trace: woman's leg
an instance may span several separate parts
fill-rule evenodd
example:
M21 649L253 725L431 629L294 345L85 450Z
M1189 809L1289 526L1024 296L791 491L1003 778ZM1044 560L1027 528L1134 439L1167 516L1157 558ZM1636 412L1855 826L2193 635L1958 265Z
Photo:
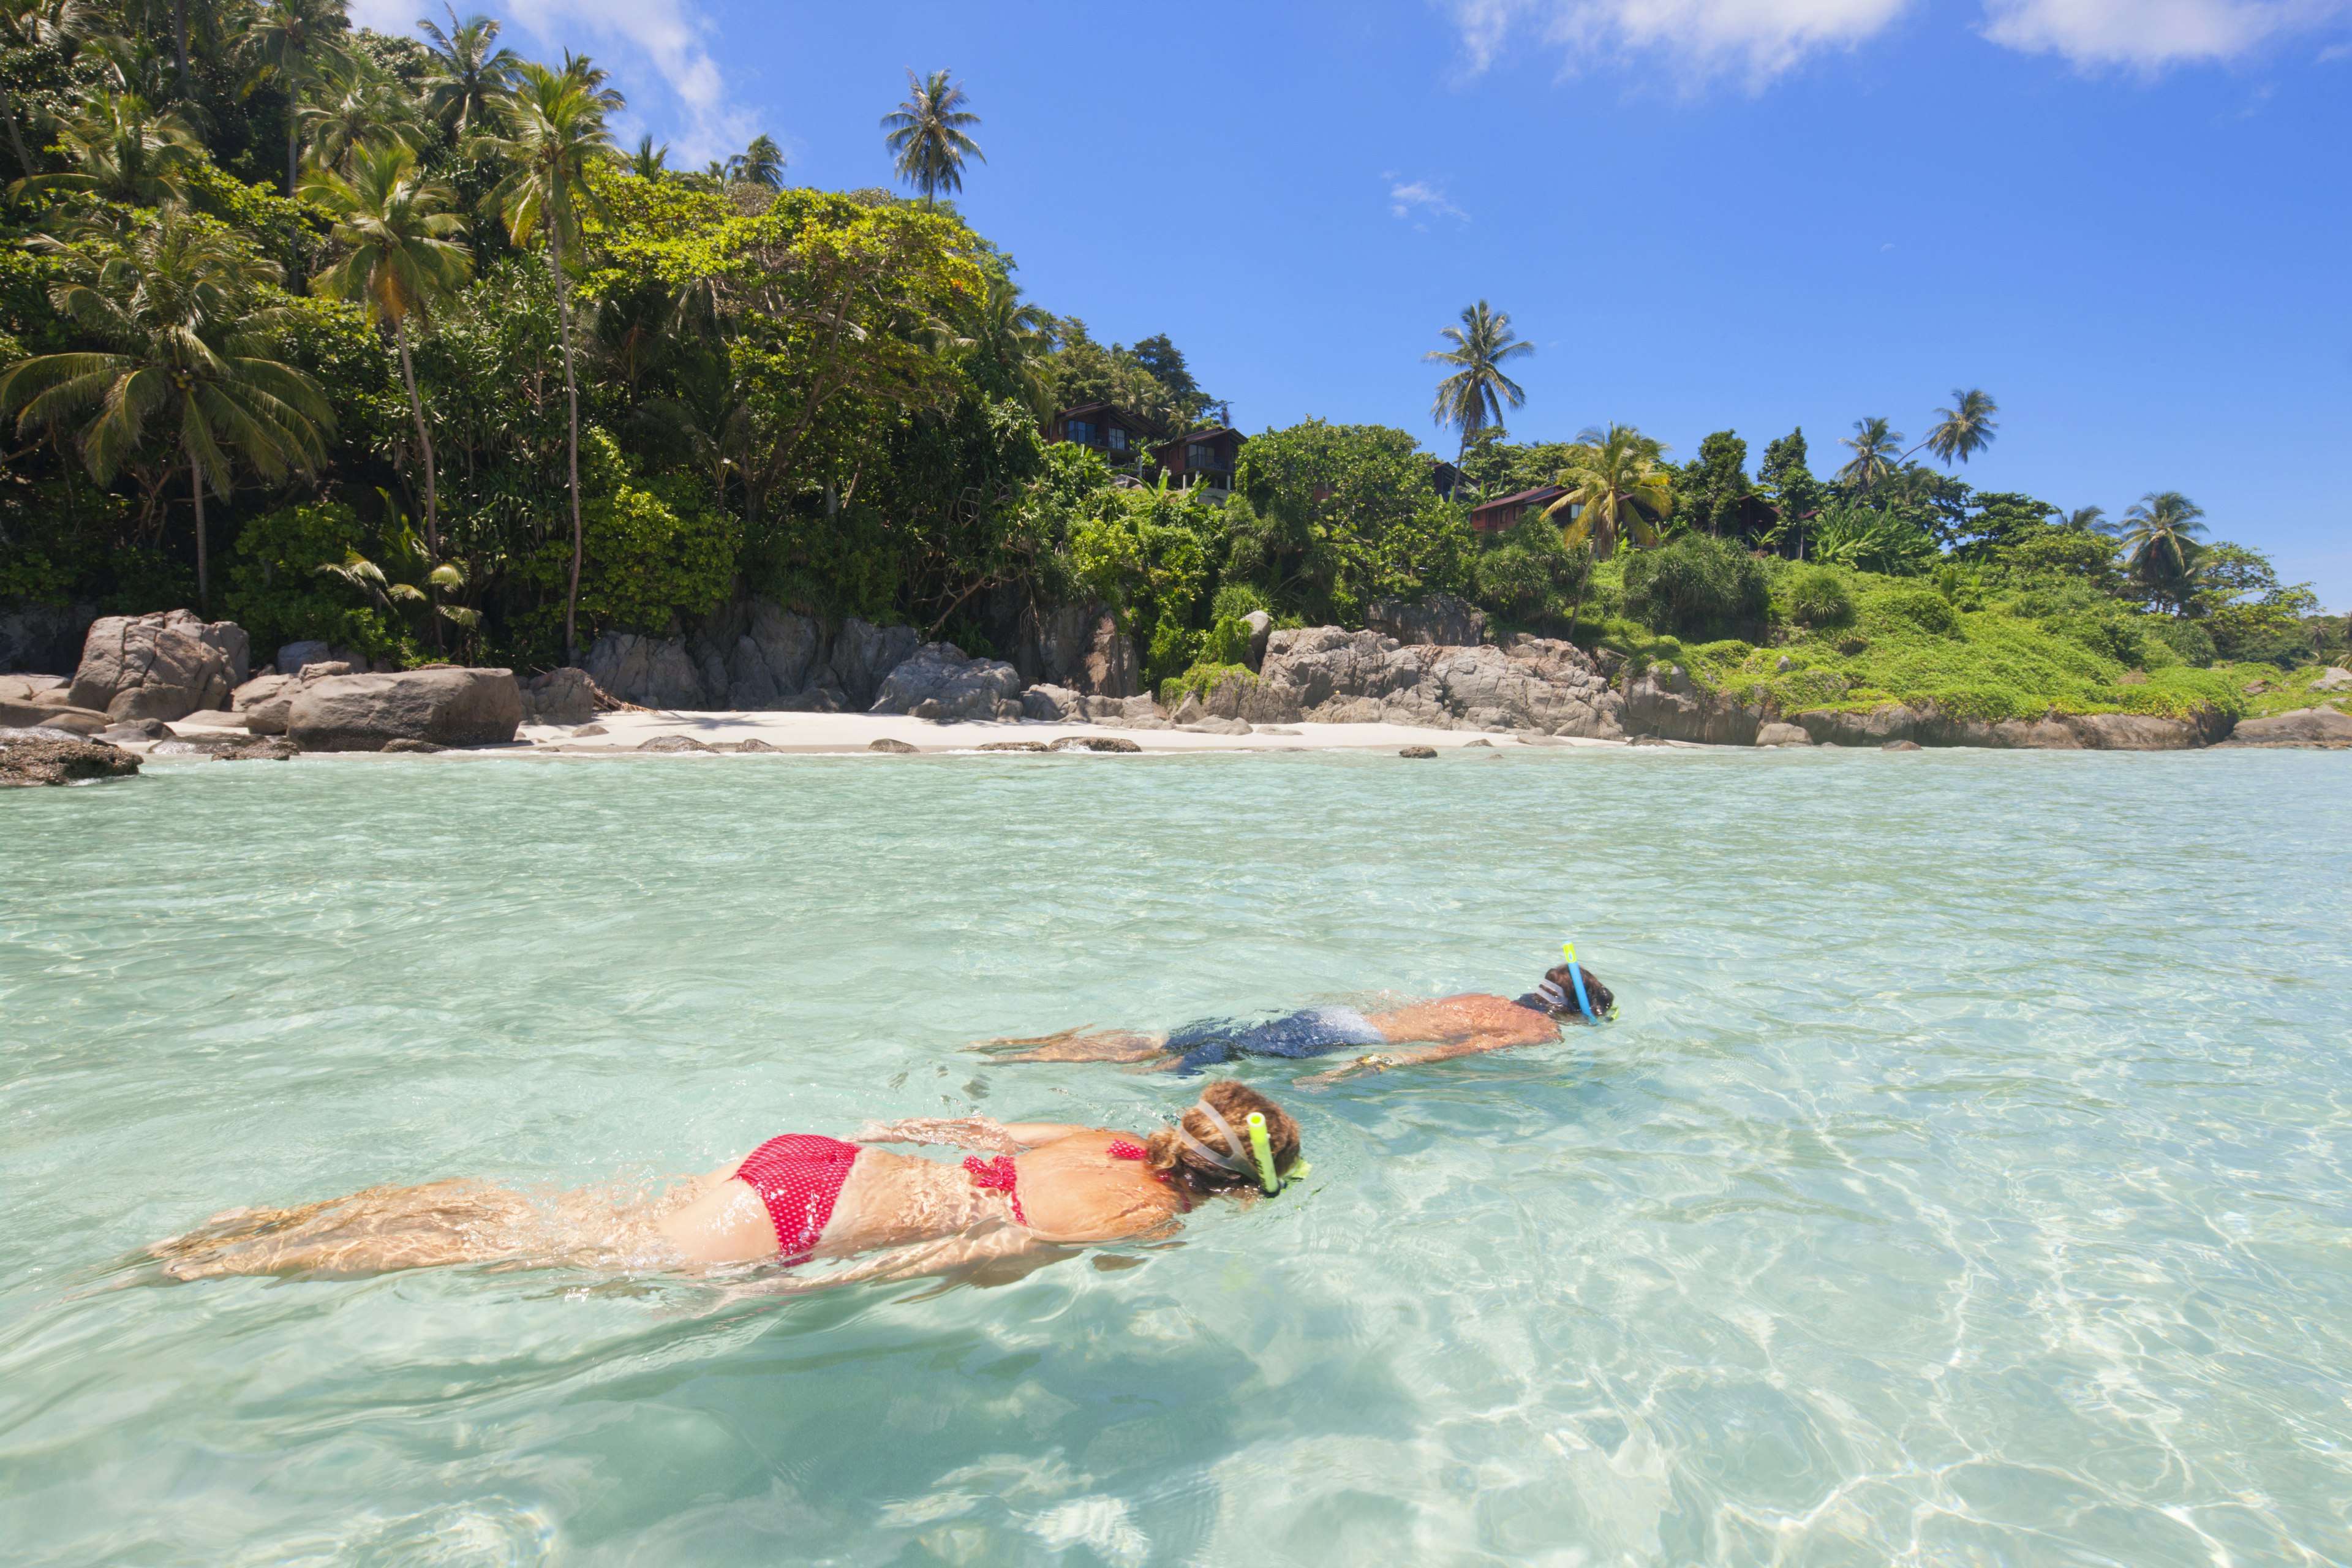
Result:
M997 1039L967 1047L1008 1062L1139 1061L1161 1054L1171 1042L1166 1035L1118 1030L1087 1034L1073 1029L1048 1036L1020 1039Z
M351 1276L466 1262L492 1261L519 1255L538 1211L523 1195L470 1181L450 1181L417 1187L376 1187L345 1197L284 1209L229 1210L195 1231L154 1244L148 1251L163 1261L164 1272L183 1280L226 1275L290 1274Z

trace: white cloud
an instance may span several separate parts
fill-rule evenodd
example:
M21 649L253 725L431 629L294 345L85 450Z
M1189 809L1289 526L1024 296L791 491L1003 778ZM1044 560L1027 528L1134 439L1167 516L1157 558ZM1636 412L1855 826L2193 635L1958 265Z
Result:
M2057 53L2079 68L2124 67L2151 71L2176 63L2225 60L2237 58L2276 37L2324 25L2346 13L2344 0L1986 0L1988 39L2021 51Z
M633 120L670 122L674 149L673 163L688 166L740 151L753 132L752 118L731 105L724 78L703 41L710 26L688 0L509 0L492 10L511 25L504 42L558 64L562 49L593 56L632 100ZM350 0L352 24L399 36L414 36L417 17L429 16L447 26L440 0ZM676 100L676 115L647 115L665 98ZM456 6L461 17L485 7L478 1ZM660 88L648 93L647 68ZM522 32L538 49L526 48Z
M1591 58L1635 51L1655 52L1674 58L1688 75L1741 74L1758 87L1823 50L1850 47L1882 30L1907 9L1911 0L1451 0L1472 66L1484 70L1524 26L1543 43L1566 49L1572 70Z
M1393 184L1390 192L1392 215L1400 219L1419 216L1443 216L1465 225L1470 221L1468 214L1446 197L1442 190L1424 181Z

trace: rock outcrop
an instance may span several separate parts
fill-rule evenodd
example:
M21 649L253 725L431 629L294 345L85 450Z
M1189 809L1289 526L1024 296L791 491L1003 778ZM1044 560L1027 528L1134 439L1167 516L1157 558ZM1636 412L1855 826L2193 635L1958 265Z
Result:
M286 732L296 744L310 751L381 751L388 742L397 739L430 741L446 746L480 746L511 742L521 721L521 693L509 670L434 666L397 673L331 676L307 684L293 697L287 717Z
M115 719L152 718L173 721L198 710L224 708L230 691L247 679L249 648L247 634L232 622L206 623L184 609L135 616L104 616L91 624L70 689L71 706L105 712Z
M2352 745L2352 716L2331 707L2319 707L2239 721L2231 737L2233 742L2252 745Z
M610 632L598 639L585 658L585 671L596 685L623 701L672 710L714 710L862 711L870 708L885 678L916 650L920 637L911 626L880 627L853 617L835 626L787 611L764 599L736 599L721 604L692 634L657 637Z
M1440 728L1530 729L1547 733L1614 739L1625 733L1620 717L1624 706L1595 657L1569 643L1524 637L1502 647L1404 646L1378 633L1325 627L1273 632L1257 678L1230 677L1209 692L1202 705L1209 716L1265 723L1384 721Z
M1131 640L1118 631L1117 622L1106 606L1097 604L1063 606L1044 612L1027 605L1021 612L1011 662L1026 686L1046 685L1088 696L1118 699L1139 694L1140 669Z
M1010 663L971 658L950 643L923 644L913 655L898 664L883 679L868 712L914 715L937 721L1015 719L1023 716L1020 676Z
M595 711L595 686L586 670L566 665L518 682L522 702L523 722L566 726L584 725L592 721Z
M89 627L96 616L96 606L87 604L67 606L19 604L0 613L0 672L52 672L76 668Z
M0 787L54 785L126 776L137 773L140 760L124 750L108 743L64 734L53 729L0 729Z
M1155 723L1165 719L1155 699L1142 694L1122 698L1087 694L1051 685L1035 685L1019 694L1024 718L1052 722Z
M1475 647L1486 642L1486 615L1468 602L1450 594L1432 594L1416 602L1392 598L1375 601L1366 608L1365 618L1368 629L1396 639L1400 644L1449 647Z
M0 696L0 726L25 728L42 727L83 733L94 733L116 722L106 714L56 704L17 700Z
M2051 714L2040 719L1978 720L1948 715L1932 705L1886 704L1867 711L1808 710L1790 716L1817 744L1884 748L1890 742L1908 740L1927 747L1979 747L1994 749L2052 749L2162 750L2190 749L2212 744L2231 735L2231 722L2227 716L2206 709L2187 719L2122 713L2079 715Z
M260 735L285 735L293 701L304 689L320 681L365 672L363 658L360 668L340 660L305 664L293 675L268 673L252 678L231 693L229 706L250 733Z

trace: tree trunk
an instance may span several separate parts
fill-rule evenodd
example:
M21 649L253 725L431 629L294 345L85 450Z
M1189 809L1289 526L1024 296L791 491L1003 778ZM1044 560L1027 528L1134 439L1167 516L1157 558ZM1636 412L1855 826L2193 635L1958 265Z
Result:
M421 404L421 399L404 332L404 318L396 316L394 322L401 363L420 443L425 468L426 511L426 531L428 551L437 564L440 554L437 531L437 505L435 457Z
M566 608L565 631L567 662L576 666L579 662L576 640L576 607L583 552L581 496L578 460L578 400L574 370L568 296L563 288L560 233L550 225L550 268L556 284L569 414L568 454L572 529L572 549Z
M28 178L37 172L24 141L18 120L14 110L14 101L4 87L0 87L0 114L5 114L12 148L19 163L23 174Z
M189 73L187 49L186 0L174 0L175 38L179 91L184 98L187 96L189 89Z
M296 198L298 183L299 142L297 119L299 94L289 90L288 108L287 155L288 161L288 200Z
M192 453L189 458L192 477L200 612L209 619L208 557L204 501L205 477L199 459Z

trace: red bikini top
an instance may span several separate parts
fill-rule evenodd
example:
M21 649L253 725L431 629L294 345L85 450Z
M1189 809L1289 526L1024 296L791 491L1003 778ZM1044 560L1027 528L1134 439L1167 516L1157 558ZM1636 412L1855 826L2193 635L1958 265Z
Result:
M1122 1137L1114 1139L1108 1147L1107 1152L1112 1159L1140 1161L1148 1159L1149 1150L1127 1139Z

